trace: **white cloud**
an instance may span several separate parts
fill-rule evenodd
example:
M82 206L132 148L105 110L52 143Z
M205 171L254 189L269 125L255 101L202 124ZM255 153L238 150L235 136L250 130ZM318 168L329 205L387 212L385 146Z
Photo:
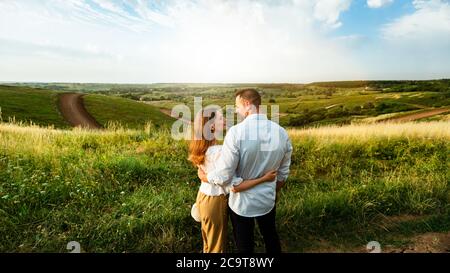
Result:
M450 74L450 6L449 1L433 0L413 0L414 12L401 16L391 22L384 25L381 29L381 40L375 45L367 53L365 57L371 65L369 73L373 75L383 75L377 78L395 78L399 79L410 78L420 79L433 78L448 78Z
M91 0L102 8L109 11L117 13L121 13L123 12L122 8L113 2L112 2L108 0Z
M414 0L413 4L416 10L411 14L406 15L384 26L382 30L382 34L386 39L402 43L409 43L413 41L421 44L425 43L430 45L445 44L450 43L450 5L448 1L438 0Z
M316 18L324 22L330 26L334 28L340 27L341 23L339 20L340 14L345 11L350 7L351 0L317 0L314 9L314 14Z
M367 5L371 8L380 8L388 5L392 3L394 1L392 0L367 0Z
M13 51L0 47L0 80L80 81L159 82L297 82L365 77L342 39L328 38L329 33L341 25L340 15L349 8L351 0L340 1L334 0L287 0L282 2L245 0L241 1L201 0L194 1L174 0L154 2L140 0L126 1L95 0L96 6L82 0L64 0L24 1L2 0L0 4L0 38L12 44L22 45ZM26 66L17 65L27 62Z
M0 81L156 82L308 82L313 81L376 78L424 78L439 75L450 75L450 10L448 1L432 0L413 1L415 10L383 26L380 37L369 37L359 33L346 33L341 36L334 34L342 27L341 15L350 8L352 0L286 0L280 1L170 0L164 1L126 0L0 0Z

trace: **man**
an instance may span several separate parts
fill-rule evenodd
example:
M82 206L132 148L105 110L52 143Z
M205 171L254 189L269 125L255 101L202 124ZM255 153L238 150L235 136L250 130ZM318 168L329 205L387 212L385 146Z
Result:
M271 170L277 170L277 181L263 183L245 191L237 193L231 192L229 198L230 217L232 222L234 236L239 253L254 253L254 226L256 221L264 240L267 253L281 253L281 247L275 224L276 206L275 207L277 193L284 185L289 173L289 168L291 160L292 146L286 131L276 123L269 120L266 115L260 113L261 97L255 89L244 89L236 93L236 112L245 119L240 123L230 128L225 138L222 150L222 154L215 171L205 174L200 169L199 174L200 180L219 185L230 184L234 175L245 179L256 179Z

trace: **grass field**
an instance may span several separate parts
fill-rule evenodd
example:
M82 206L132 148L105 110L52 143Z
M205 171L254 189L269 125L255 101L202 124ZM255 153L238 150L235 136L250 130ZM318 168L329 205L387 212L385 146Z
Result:
M428 111L443 107L450 107L450 80L443 80L417 81L368 81L328 82L305 84L112 84L40 83L18 83L16 88L43 88L57 92L83 92L88 94L85 98L88 109L103 125L112 120L120 120L122 124L134 128L142 126L150 117L155 124L160 125L169 121L154 109L147 108L134 104L130 101L144 102L156 108L171 109L176 105L185 104L193 111L194 97L202 97L204 105L215 104L221 106L234 105L234 93L236 89L245 88L257 88L262 95L264 105L278 105L281 113L279 122L284 126L303 128L337 124L343 125L362 120L375 121L380 121L383 116L398 116L415 111ZM437 116L433 120L440 120L442 116ZM124 98L129 100L122 100L113 98ZM102 97L97 95L108 95Z
M29 122L31 121L36 124L45 126L49 125L53 125L57 128L69 128L70 126L59 113L57 106L57 92L49 90L28 88L29 87L17 87L1 86L0 84L0 103L2 120L7 121L10 119L14 119L17 121Z
M376 118L381 115L391 114L395 115L417 110L429 110L437 108L450 106L450 80L442 80L416 81L361 81L339 82L324 82L305 84L150 84L55 84L30 84L30 86L58 90L75 90L79 92L95 93L127 98L149 104L159 108L170 109L177 104L186 104L193 110L194 97L202 97L204 105L215 104L222 106L233 105L233 94L236 89L247 88L257 88L263 97L263 103L269 105L278 105L281 113L280 123L285 126L300 127L313 127L334 124L349 124L356 120L368 118Z
M187 162L187 146L185 142L173 140L167 130L148 126L143 130L128 130L117 128L99 131L57 130L0 123L0 239L0 252L66 252L67 242L79 241L84 252L201 252L200 226L190 216L190 207L194 201L199 186L195 169ZM450 134L450 122L442 122L337 126L303 130L293 129L289 131L294 147L291 174L286 187L280 195L277 210L277 222L284 251L293 252L327 251L352 251L364 249L368 241L377 240L383 247L388 245L401 247L407 245L414 236L431 232L449 233L450 229L450 174L449 170ZM261 238L257 235L257 250L263 251Z
M14 118L17 122L32 123L43 126L53 126L57 128L67 129L71 127L63 118L58 109L58 96L62 91L32 88L25 86L4 86L0 85L0 98L1 116L4 122ZM84 96L85 106L90 114L101 124L106 127L111 123L120 124L125 127L139 129L143 129L148 122L152 122L157 127L170 125L173 119L161 113L158 108L140 103L130 99L92 94Z
M144 127L149 121L157 127L170 125L175 120L162 113L158 108L134 101L129 99L117 97L100 95L93 95L89 94L84 97L84 103L87 110L98 122L104 126L106 126L110 123L119 123L124 127L133 128L135 129Z

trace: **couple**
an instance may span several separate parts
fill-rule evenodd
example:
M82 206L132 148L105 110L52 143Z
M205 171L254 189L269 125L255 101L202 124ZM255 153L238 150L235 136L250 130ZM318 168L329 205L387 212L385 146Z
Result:
M222 132L225 126L224 118L219 108L205 108L197 114L194 126L194 137L191 141L189 149L189 159L198 169L199 177L202 181L193 210L197 207L201 225L204 253L226 253L227 237L228 214L231 220L233 228L233 233L237 248L240 253L254 253L254 233L255 219L263 237L267 253L281 253L281 247L275 224L276 198L277 193L284 185L289 173L292 150L292 146L286 131L276 123L268 120L266 115L260 113L261 97L255 89L245 89L236 92L236 112L245 119L240 123L230 128L225 137L223 145L218 145L215 136Z

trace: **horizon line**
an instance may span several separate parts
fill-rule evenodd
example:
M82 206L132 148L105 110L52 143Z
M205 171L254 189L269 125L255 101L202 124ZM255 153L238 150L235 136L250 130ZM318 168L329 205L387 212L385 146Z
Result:
M368 79L360 80L335 80L315 81L304 83L306 82L146 82L148 83L142 82L141 83L135 82L93 82L59 81L0 81L1 84L100 84L123 85L155 85L159 84L186 85L190 84L207 85L251 85L255 84L260 85L272 85L276 84L295 85L307 85L317 83L344 82L370 82L393 81L401 82L412 81L429 81L450 80L450 76L449 78L441 78L419 79L400 79L396 80L390 79L386 79L366 80Z

